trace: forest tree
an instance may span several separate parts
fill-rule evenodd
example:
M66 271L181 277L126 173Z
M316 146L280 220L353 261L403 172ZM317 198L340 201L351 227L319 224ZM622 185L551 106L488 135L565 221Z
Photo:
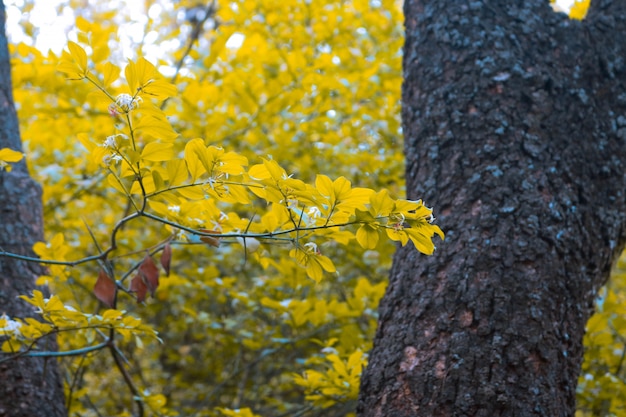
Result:
M275 6L245 0L228 4L157 1L147 4L140 18L144 39L157 36L162 47L155 55L148 42L127 48L116 39L117 24L123 25L125 9L110 11L107 4L61 6L63 13L76 13L75 29L61 52L44 54L27 41L11 46L15 96L27 156L43 189L46 239L32 245L37 257L1 250L1 257L47 265L47 270L35 283L49 286L52 294L25 291L18 300L41 320L5 314L0 317L3 362L45 357L60 363L70 415L278 415L286 413L344 415L354 410L361 368L366 362L377 302L385 288L382 279L394 247L387 242L413 245L428 255L434 251L433 235L444 236L432 220L432 211L421 202L396 198L401 189L399 155L387 150L399 141L397 112L388 113L388 107L396 107L399 90L399 10L389 4L355 3L349 8L333 3L285 2ZM58 336L58 353L45 344L48 335ZM37 36L37 28L23 21L24 36ZM38 7L29 2L20 13ZM294 18L306 24L292 25Z
M416 257L407 247L396 253L389 286L380 306L380 322L367 370L363 376L359 407L360 416L574 416L577 380L583 357L583 335L599 288L604 284L623 247L626 227L625 166L626 96L623 34L626 30L626 11L624 1L594 0L585 21L577 21L553 12L545 0L472 2L409 0L405 4L406 43L404 51L403 122L407 163L406 177L408 197L420 195L436 207L447 239L435 258Z
M33 255L32 247L35 242L43 239L43 225L41 195L41 189L29 175L21 152L22 148L17 117L13 100L9 54L4 25L5 19L4 3L0 2L0 165L4 162L3 170L0 174L0 250L23 255ZM0 417L54 417L66 415L62 383L54 360L43 358L31 358L24 360L0 361ZM21 260L0 257L0 314L28 318L34 316L33 312L17 299L19 295L30 293L35 287L35 280L44 272L39 265ZM47 341L49 346L56 345L52 335Z

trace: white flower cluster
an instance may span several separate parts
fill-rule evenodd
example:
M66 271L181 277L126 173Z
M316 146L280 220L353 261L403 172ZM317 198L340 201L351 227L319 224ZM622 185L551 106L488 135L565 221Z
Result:
M134 97L128 94L123 93L117 96L115 103L111 104L108 109L110 114L113 116L116 116L121 113L126 113L139 107L143 100L139 95Z
M0 327L0 336L5 335L9 336L15 334L20 334L19 330L22 325L19 321L12 320L4 313L0 316L0 320L3 320L4 327Z

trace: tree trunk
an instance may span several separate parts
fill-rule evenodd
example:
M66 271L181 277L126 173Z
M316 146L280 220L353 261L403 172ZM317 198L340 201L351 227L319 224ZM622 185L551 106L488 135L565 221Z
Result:
M55 359L29 358L0 362L0 417L54 417L67 415L64 403L63 388ZM41 193L40 187L29 176L25 163L21 162L14 165L12 172L0 171L0 248L13 253L34 256L31 249L34 242L43 240ZM43 273L42 268L38 265L0 256L0 315L4 313L11 317L24 317L33 316L33 307L18 299L18 295L29 294L35 287L35 278ZM7 147L18 151L22 150L17 118L13 100L9 58L5 28L5 8L0 0L0 149Z
M406 42L404 52L403 120L408 198L423 198L434 210L447 237L432 257L419 256L413 248L400 249L395 256L388 289L380 307L380 320L369 365L363 375L358 411L360 417L457 416L574 416L577 379L583 355L582 342L586 320L591 316L596 292L606 279L624 244L626 210L625 193L626 123L625 52L626 6L624 1L593 0L588 18L580 23L552 11L547 0L490 0L480 1L406 0Z

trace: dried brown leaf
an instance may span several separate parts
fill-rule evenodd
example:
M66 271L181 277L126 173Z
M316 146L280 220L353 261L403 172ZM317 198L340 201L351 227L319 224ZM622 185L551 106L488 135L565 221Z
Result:
M131 281L129 290L135 293L137 298L137 302L140 303L145 300L148 288L141 274L137 274Z
M219 247L220 243L219 238L214 237L210 236L200 236L200 240L214 247ZM198 230L203 233L216 234L220 234L220 232L215 230L201 229Z
M139 274L144 277L144 282L153 297L157 288L159 284L159 270L152 258L147 254L139 268Z
M100 269L96 283L95 283L93 291L96 297L104 304L110 308L114 307L117 289L116 284L113 279L111 279L103 269Z

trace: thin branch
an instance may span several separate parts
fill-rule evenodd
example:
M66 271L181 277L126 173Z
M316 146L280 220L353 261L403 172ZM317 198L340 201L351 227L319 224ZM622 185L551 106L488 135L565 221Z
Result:
M142 257L141 261L137 262L123 274L119 281L123 283L134 271L138 270L145 260ZM169 241L169 239L164 242L163 242L156 247L151 250L148 250L149 257L150 256L152 256L163 250L165 246Z
M122 375L133 396L133 399L137 405L139 417L144 417L144 407L142 397L140 392L132 380L130 375L124 366L122 359L119 354L114 343L109 343L108 345L110 348L111 354L113 358L118 369Z
M77 356L84 355L91 352L103 349L109 345L108 341L99 344L78 349L69 351L27 351L15 354L5 358L0 359L0 363L19 358L24 357L62 357Z
M363 221L352 221L341 223L301 227L296 223L294 228L261 233L236 232L219 234L220 233L208 233L177 223L147 212L138 211L129 215L118 221L111 233L110 247L100 254L88 256L75 261L61 261L48 259L44 259L7 252L0 248L0 258L5 257L48 265L60 265L73 267L82 264L95 261L102 261L106 259L110 253L117 249L116 234L128 221L140 217L145 217L166 225L185 231L194 235L211 237L220 239L237 238L251 238L275 240L280 240L280 237L286 235L296 232L307 232L325 229L338 228L368 223ZM388 217L382 216L375 219L379 221ZM392 227L380 224L379 227L386 228ZM294 239L284 239L290 241Z
M41 259L39 258L21 255L5 251L0 249L0 257L8 257L10 258L49 265L58 265L69 266L73 267L81 264L96 261L101 259L103 255L94 255L90 256L74 261L62 261Z
M177 63L175 68L175 72L170 81L173 84L176 80L182 68L184 61L191 51L194 43L198 40L203 26L206 21L214 15L216 6L216 0L213 0L205 7L203 19L196 22L189 38L189 41L186 49ZM162 104L161 110L163 110L167 100L165 100Z
M70 414L73 397L74 392L78 383L79 379L82 379L84 375L84 365L83 367L85 361L86 355L81 357L81 358L77 368L68 384L69 386L68 392L67 396L66 407L68 414Z
M204 186L207 184L207 180L199 183L185 184L175 186L171 186L167 189L159 190L146 194L147 199L169 191L172 191L185 188L189 188L199 186ZM233 181L228 181L220 180L214 182L220 185L238 185L250 188L265 188L265 185L255 184L252 183L250 184Z
M270 239L295 232L312 231L326 229L337 228L367 223L363 221L356 221L333 224L328 225L310 226L298 228L297 226L291 229L260 233L226 233L222 234L216 233L207 233L185 226L179 224L160 217L147 212L145 212L140 215L171 226L199 236L205 236L217 238L253 238ZM378 220L384 217L380 217L375 219Z

